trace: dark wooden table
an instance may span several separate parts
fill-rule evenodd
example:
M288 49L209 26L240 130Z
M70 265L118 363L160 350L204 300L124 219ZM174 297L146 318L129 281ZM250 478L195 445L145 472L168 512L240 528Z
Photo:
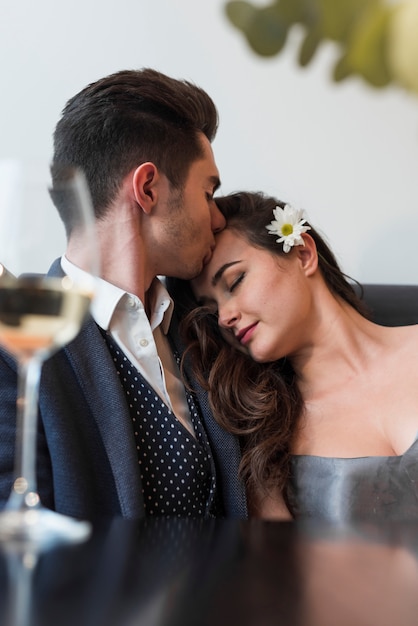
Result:
M55 548L35 558L27 553L23 559L13 554L0 554L0 626L281 626L418 626L418 525L410 524L376 527L368 525L342 528L311 524L224 521L170 520L159 519L136 523L118 520L96 528L88 541L76 546Z

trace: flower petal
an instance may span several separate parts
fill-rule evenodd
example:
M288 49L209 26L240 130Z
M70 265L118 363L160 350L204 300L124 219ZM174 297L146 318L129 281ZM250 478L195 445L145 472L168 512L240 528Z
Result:
M266 228L270 234L275 234L280 237L275 241L278 243L283 243L283 252L288 253L294 245L306 245L301 235L311 229L310 225L305 225L306 221L303 210L295 208L286 203L283 208L276 206L273 210L273 214L275 218ZM287 235L283 234L283 231L292 231Z

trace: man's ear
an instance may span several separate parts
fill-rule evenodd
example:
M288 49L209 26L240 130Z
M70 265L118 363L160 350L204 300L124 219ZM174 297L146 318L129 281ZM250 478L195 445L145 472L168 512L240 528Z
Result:
M132 183L135 200L145 213L149 214L157 201L157 183L159 176L158 168L151 162L146 162L137 167L133 174Z
M304 233L300 236L302 236L305 245L296 246L295 248L303 270L306 276L314 274L318 267L318 254L315 242L311 235Z

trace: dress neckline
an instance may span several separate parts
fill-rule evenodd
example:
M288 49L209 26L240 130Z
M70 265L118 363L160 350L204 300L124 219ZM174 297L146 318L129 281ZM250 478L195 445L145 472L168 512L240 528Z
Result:
M332 461L346 462L350 461L353 462L366 459L401 459L407 455L414 447L418 442L418 432L416 437L409 447L407 448L403 454L399 455L374 455L354 457L332 457L317 455L307 455L303 454L299 455L295 454L291 456L294 459L317 459L326 462L327 460Z

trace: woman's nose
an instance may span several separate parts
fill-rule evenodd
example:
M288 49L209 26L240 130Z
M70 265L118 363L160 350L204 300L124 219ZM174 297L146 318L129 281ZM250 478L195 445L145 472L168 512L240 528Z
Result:
M219 307L218 312L218 322L221 327L226 328L233 328L240 318L240 314L232 309L230 306L225 306L223 307Z

